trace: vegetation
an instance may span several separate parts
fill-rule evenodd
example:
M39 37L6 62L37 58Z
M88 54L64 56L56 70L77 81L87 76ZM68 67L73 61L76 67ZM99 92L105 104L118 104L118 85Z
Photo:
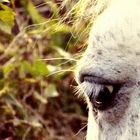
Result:
M74 1L46 0L4 0L0 0L0 111L1 115L0 120L0 140L78 140L85 139L85 134L86 118L85 107L81 101L72 93L76 85L73 74L74 69L76 62L79 58L86 43L85 42L90 24L81 16L82 12L78 12L79 8ZM77 132L82 128L81 132Z

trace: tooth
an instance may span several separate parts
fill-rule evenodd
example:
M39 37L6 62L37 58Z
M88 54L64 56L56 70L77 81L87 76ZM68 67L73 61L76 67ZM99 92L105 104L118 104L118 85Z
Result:
M106 86L110 92L111 94L113 91L113 86L108 86L110 85Z

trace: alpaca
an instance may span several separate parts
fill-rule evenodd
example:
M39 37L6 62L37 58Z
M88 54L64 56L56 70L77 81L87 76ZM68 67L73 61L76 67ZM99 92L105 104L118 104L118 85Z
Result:
M86 100L89 110L88 119L87 140L140 140L140 78L140 0L111 0L109 3L107 8L98 16L93 25L90 32L89 37L88 46L80 61L78 62L76 72L76 79L79 86L82 94Z

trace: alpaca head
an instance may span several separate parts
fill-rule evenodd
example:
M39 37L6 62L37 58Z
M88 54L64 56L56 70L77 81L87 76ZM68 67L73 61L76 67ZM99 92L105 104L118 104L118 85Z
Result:
M87 140L119 140L140 139L140 98L140 32L140 0L112 0L109 5L107 9L98 17L94 23L89 36L89 40L87 49L83 55L78 65L76 72L76 78L79 85L81 91L86 99L89 108L88 125Z

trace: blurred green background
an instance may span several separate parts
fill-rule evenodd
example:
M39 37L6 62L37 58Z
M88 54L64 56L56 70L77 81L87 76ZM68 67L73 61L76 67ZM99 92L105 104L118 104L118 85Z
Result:
M77 20L78 12L75 8L71 10L75 5L77 1L49 0L10 0L12 1L4 0L0 0L0 140L84 140L86 135L87 111L86 106L81 99L77 98L74 91L76 86L73 73L75 69L76 63L80 57L86 45L86 41L89 23L85 20Z

